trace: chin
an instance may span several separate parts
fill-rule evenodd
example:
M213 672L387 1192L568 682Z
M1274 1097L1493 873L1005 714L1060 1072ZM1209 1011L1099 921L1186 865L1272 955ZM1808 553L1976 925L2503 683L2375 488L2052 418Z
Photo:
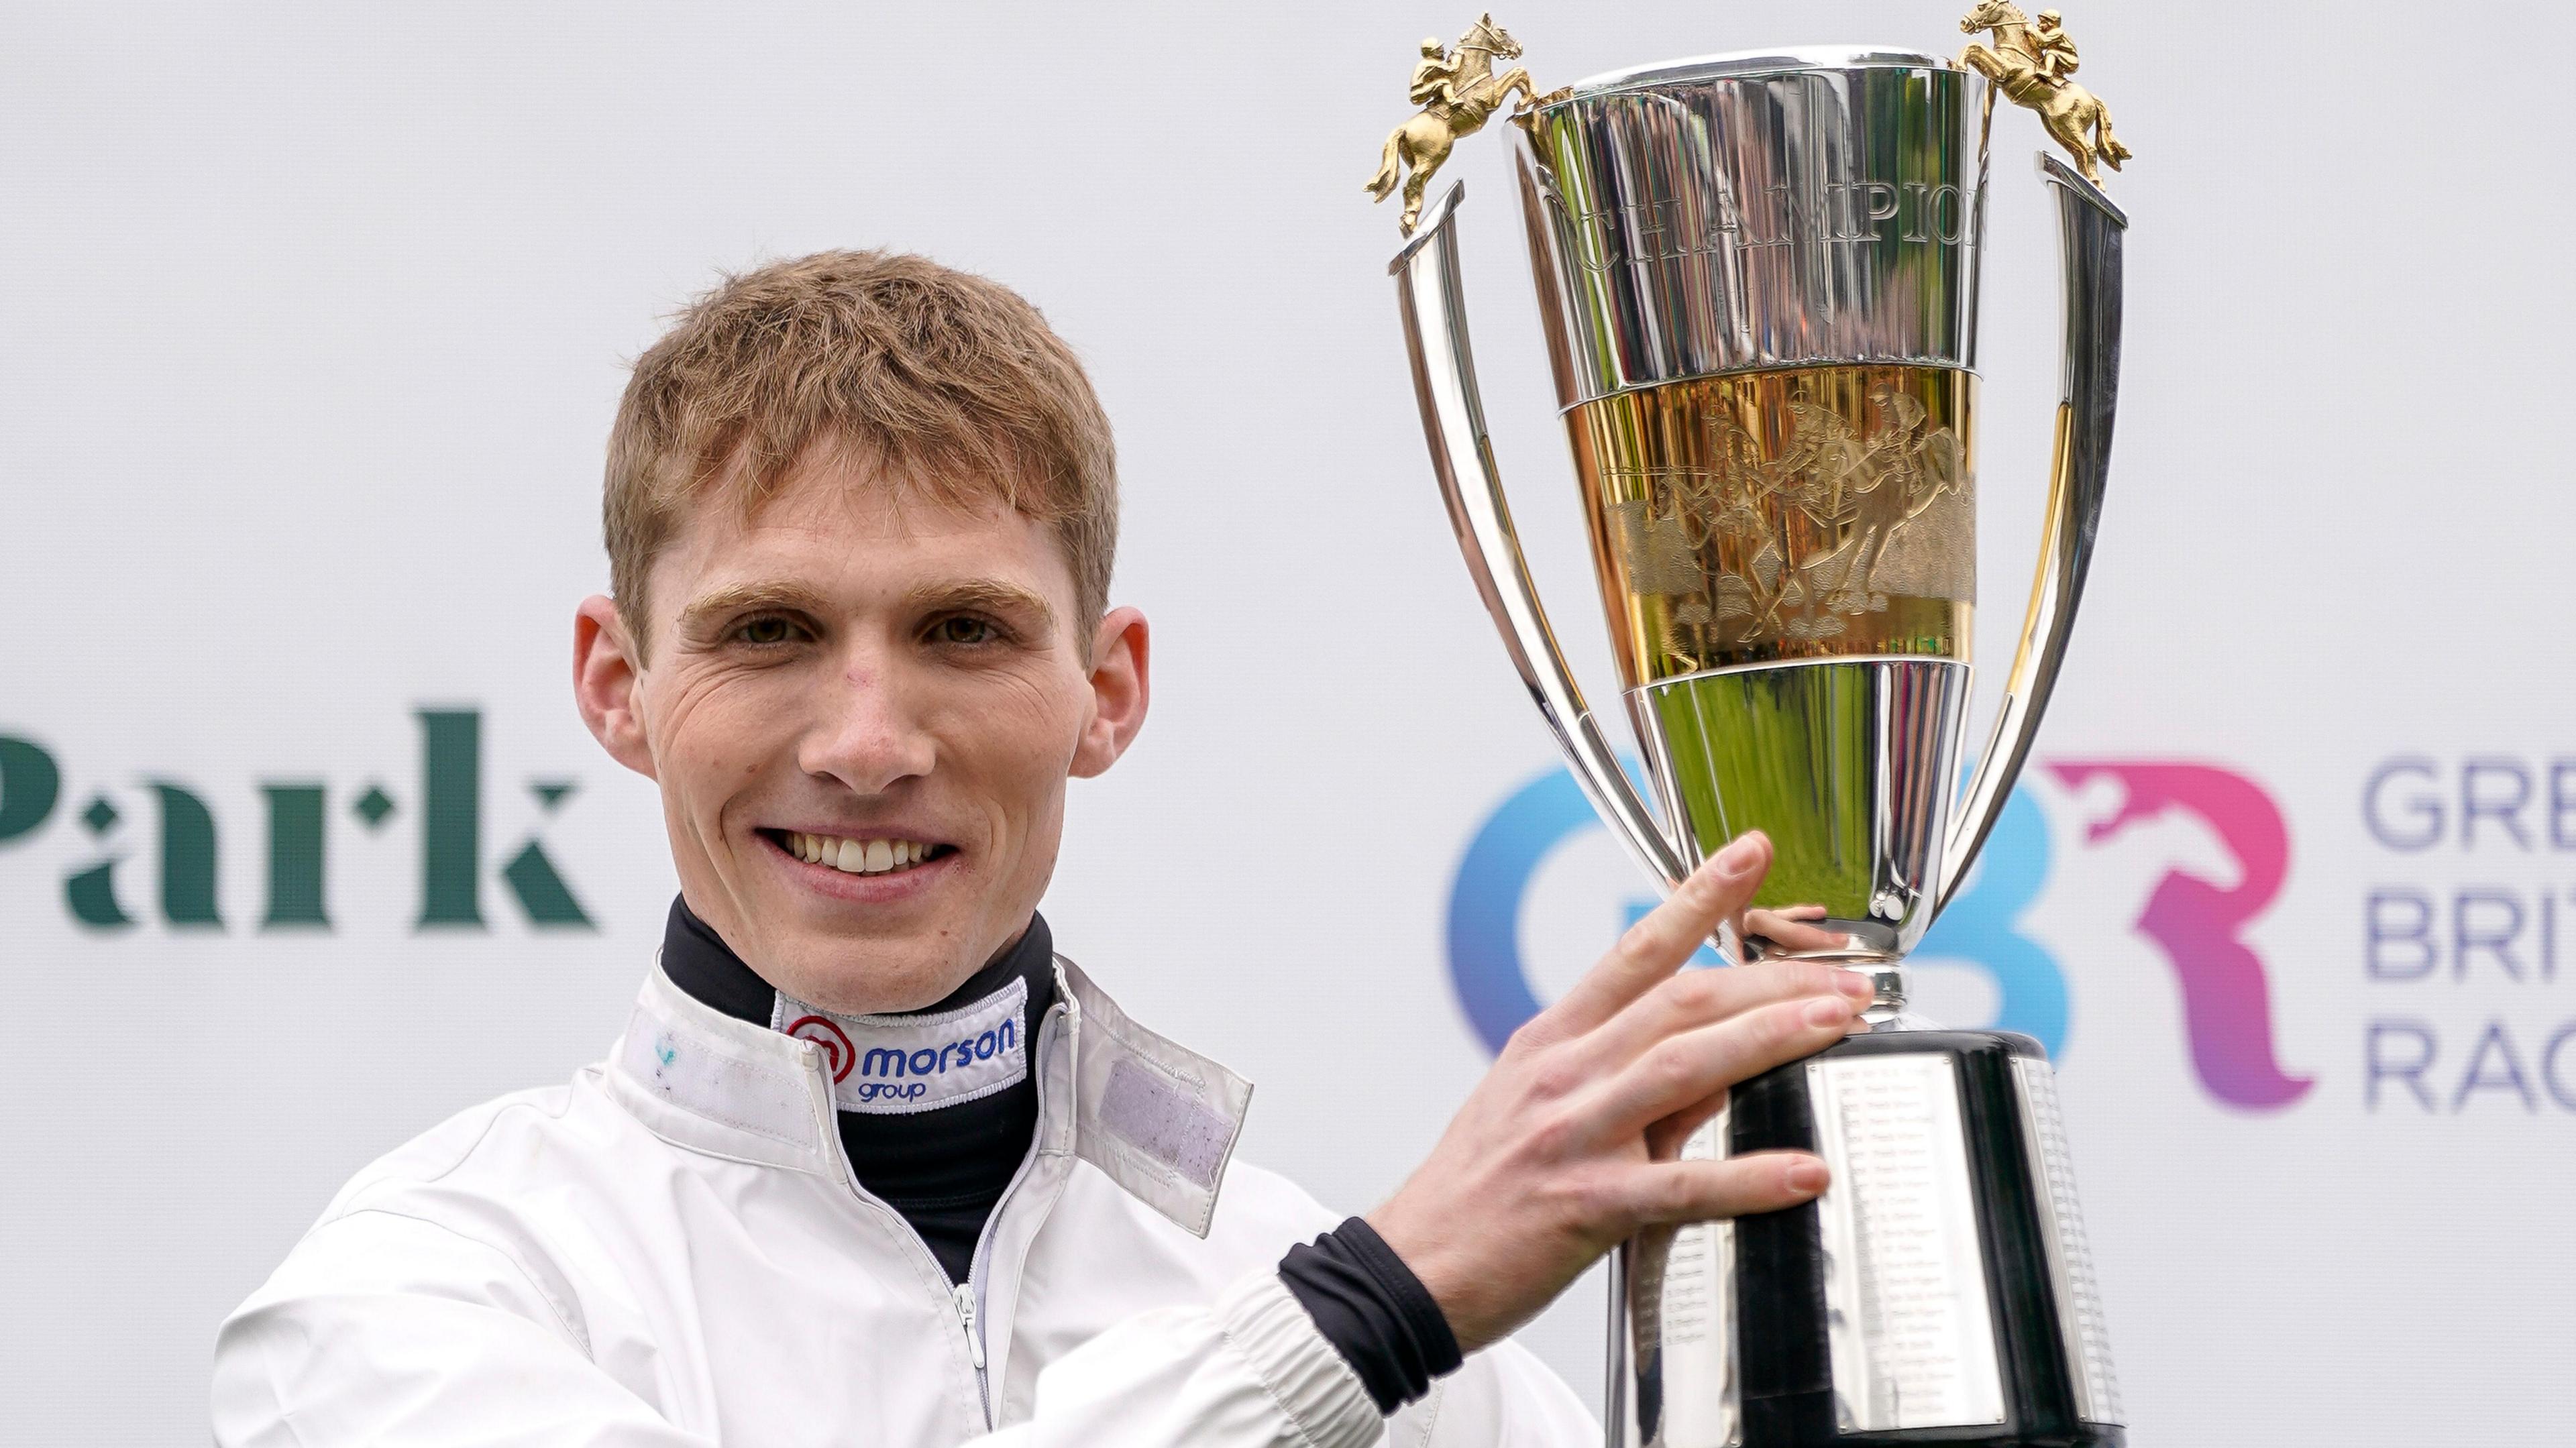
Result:
M801 940L781 951L780 986L797 999L846 1016L916 1010L938 1002L983 964L958 958L947 937L834 938Z

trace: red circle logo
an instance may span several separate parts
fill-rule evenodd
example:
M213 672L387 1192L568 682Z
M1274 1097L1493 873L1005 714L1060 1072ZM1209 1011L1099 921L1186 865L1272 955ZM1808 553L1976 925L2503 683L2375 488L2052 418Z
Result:
M811 1014L797 1019L786 1028L786 1035L820 1046L829 1056L831 1078L837 1084L846 1078L854 1065L854 1050L845 1033L825 1015Z

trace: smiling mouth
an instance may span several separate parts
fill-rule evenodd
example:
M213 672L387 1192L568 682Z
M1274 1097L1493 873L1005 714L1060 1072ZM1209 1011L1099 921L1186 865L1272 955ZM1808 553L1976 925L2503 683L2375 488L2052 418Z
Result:
M955 853L955 847L943 844L883 838L859 839L765 829L757 833L790 856L808 863L832 868L846 874L871 876L901 873Z

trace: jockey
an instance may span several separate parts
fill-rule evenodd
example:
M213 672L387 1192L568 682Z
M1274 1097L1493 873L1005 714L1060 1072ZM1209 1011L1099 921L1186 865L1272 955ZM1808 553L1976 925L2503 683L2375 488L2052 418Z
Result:
M2039 11L2031 36L2036 49L2035 68L2040 78L2052 87L2060 85L2079 68L2077 47L2062 27L2060 13L2053 9Z
M1448 56L1442 42L1436 37L1425 37L1420 46L1421 58L1413 74L1408 93L1410 101L1427 109L1436 104L1445 108L1455 106L1459 100L1456 84L1464 56Z

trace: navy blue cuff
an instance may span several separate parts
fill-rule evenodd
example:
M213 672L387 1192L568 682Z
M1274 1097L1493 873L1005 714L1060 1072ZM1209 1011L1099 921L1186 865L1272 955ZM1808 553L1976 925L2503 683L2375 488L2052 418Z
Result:
M1431 1380L1456 1369L1463 1362L1459 1346L1437 1302L1402 1260L1364 1220L1354 1216L1310 1244L1291 1248L1279 1266L1282 1280L1360 1379L1381 1411L1388 1413L1427 1394Z

